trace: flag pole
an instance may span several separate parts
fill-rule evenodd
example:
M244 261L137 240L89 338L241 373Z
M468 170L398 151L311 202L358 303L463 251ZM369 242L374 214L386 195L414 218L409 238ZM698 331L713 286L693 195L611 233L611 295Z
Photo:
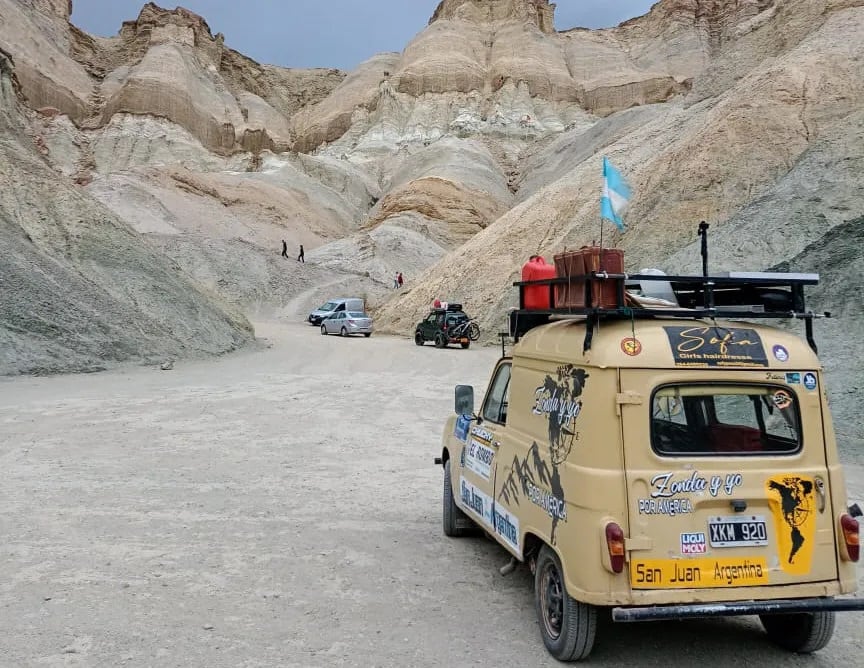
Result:
M603 248L604 234L604 219L602 215L601 214L600 233L600 246L601 252Z
M600 236L600 244L599 251L600 249L599 259L600 263L599 267L602 271L603 257L604 231L604 225L605 221L603 213L602 204L601 207ZM601 192L601 202L605 192L606 175L605 166L605 156L603 162L603 186Z

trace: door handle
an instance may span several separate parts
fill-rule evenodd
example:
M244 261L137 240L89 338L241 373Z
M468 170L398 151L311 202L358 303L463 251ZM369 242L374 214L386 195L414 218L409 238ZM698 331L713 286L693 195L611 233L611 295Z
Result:
M820 477L815 477L815 485L818 498L818 507L820 514L824 512L826 504L826 497L824 483L823 479Z

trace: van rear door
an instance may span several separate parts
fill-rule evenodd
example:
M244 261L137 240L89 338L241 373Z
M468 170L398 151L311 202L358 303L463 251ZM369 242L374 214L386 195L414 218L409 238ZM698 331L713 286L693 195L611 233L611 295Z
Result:
M630 521L630 576L632 589L713 588L783 585L834 580L837 576L835 536L816 371L772 375L762 371L640 370L621 370L620 381L622 396L630 397L621 407Z

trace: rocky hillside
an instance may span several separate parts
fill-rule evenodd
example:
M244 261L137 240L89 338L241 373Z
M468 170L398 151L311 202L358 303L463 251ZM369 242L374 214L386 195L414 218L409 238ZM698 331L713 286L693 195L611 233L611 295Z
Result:
M166 257L101 204L51 169L26 135L26 120L19 107L20 88L9 55L0 49L0 174L4 186L0 192L0 374L95 370L117 361L163 362L173 358L230 351L250 342L253 331L243 315L197 287Z
M860 111L864 97L864 0L660 0L648 14L611 29L555 31L554 5L544 0L445 0L429 7L431 20L401 52L375 55L351 72L288 69L256 63L235 51L195 13L146 5L110 38L91 37L70 24L66 0L0 0L0 47L12 57L21 94L31 111L22 129L7 134L34 147L40 164L83 202L109 209L190 281L250 314L265 312L292 317L337 291L366 296L383 328L405 334L435 296L461 301L493 333L516 296L510 285L527 255L577 247L599 238L600 157L607 154L626 173L636 192L624 235L607 228L607 239L627 250L627 267L691 268L699 260L692 243L697 222L711 221L714 268L768 268L838 253L825 271L833 278L818 291L819 309L841 311L846 318L827 327L823 350L837 385L853 387L845 374L864 372L860 362L845 355L840 333L863 324L847 306L854 279L843 272L858 261L840 249L854 247L864 210L859 164L864 147ZM282 239L292 248L306 246L306 266L278 257ZM388 287L396 270L406 274L408 288L396 296ZM861 397L857 391L834 398L848 412ZM849 437L864 440L864 429L850 426Z

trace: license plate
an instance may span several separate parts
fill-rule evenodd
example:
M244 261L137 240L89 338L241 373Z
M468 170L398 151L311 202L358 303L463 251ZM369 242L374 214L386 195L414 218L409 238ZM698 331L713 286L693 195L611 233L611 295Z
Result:
M764 516L729 516L725 517L711 517L708 522L709 540L712 547L722 548L727 547L743 547L764 546L768 545L767 525Z

